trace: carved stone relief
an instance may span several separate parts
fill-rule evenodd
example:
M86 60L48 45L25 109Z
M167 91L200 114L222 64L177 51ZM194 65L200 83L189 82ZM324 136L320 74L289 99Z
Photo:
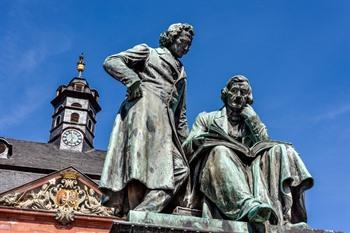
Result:
M56 211L56 215L55 219L64 225L74 221L74 216L77 214L104 216L113 216L113 208L108 208L101 205L100 198L101 195L92 188L80 181L79 177L79 173L71 169L72 170L65 170L59 177L51 179L40 187L34 189L29 191L19 192L14 192L1 196L0 197L0 205L24 209Z

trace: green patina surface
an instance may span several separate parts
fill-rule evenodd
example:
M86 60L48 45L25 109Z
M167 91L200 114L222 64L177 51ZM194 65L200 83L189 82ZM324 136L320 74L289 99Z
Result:
M177 227L201 230L205 231L218 232L248 232L248 226L246 222L230 221L214 219L202 218L190 216L179 215L163 214L148 212L134 211L130 211L128 217L129 222L136 223L156 225L160 226L169 227Z
M282 226L276 226L268 224L264 225L260 224L253 225L249 223L237 221L220 220L218 219L201 218L192 216L164 214L150 212L134 211L130 211L129 213L127 222L118 222L118 224L125 224L129 225L132 232L144 232L146 226L153 226L155 229L148 228L149 232L219 232L242 233L342 233L338 231L324 230L306 228L306 225ZM144 226L143 230L131 229L134 225L139 227ZM117 230L112 232L122 232Z

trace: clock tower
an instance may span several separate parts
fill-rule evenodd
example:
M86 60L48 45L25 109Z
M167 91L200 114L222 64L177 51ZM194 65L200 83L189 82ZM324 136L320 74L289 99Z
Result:
M50 102L54 108L54 111L52 117L52 124L50 132L49 142L57 145L60 149L80 152L84 152L94 148L93 142L96 122L96 115L101 109L98 103L99 93L95 90L90 88L89 84L82 75L85 69L85 64L83 54L81 54L77 65L78 76L73 78L68 85L63 85L59 86L56 92L56 97Z

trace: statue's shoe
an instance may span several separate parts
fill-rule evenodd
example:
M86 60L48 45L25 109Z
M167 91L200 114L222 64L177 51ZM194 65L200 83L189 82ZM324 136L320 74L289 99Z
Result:
M250 209L248 213L248 220L249 222L262 223L270 219L271 214L273 210L272 209L269 205L263 203L255 206Z

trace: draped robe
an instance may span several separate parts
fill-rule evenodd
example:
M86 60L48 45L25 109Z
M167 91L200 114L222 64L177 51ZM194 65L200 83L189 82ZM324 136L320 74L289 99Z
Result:
M313 186L313 179L301 159L299 155L291 144L274 141L267 141L268 146L257 154L253 156L245 154L234 148L240 143L249 147L267 137L266 129L264 138L258 132L264 132L264 125L259 118L255 119L255 127L249 127L246 121L242 121L242 135L232 144L232 138L229 134L229 123L225 107L220 111L199 114L187 139L183 145L187 153L191 154L189 160L194 183L192 193L191 208L203 208L203 216L210 217L246 221L248 212L255 206L262 203L268 204L273 210L271 215L270 222L276 224L307 222L307 217L304 202L304 191ZM209 135L210 131L217 134L215 138Z

